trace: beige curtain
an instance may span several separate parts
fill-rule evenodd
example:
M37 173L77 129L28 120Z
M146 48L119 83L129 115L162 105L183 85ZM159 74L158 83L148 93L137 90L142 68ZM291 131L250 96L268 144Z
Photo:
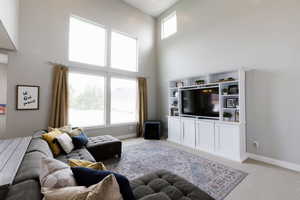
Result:
M139 104L139 119L137 129L137 137L139 137L143 136L144 122L146 119L147 121L148 111L147 93L147 80L144 78L138 78L138 86Z
M52 107L50 117L49 126L55 128L61 127L67 125L68 123L68 100L69 102L68 95L68 71L69 71L67 67L61 65L58 65L54 66L54 74L52 100Z

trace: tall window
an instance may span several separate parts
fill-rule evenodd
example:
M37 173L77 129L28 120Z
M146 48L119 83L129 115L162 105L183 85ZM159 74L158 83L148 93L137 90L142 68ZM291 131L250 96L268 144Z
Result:
M102 70L107 75L97 75L81 73L70 72L69 77L70 102L69 109L69 122L72 126L79 127L87 127L102 126L113 124L133 123L137 121L137 80L130 78L116 78L118 77L106 78L112 76L111 71L107 66L107 59L106 55L110 55L110 67L117 70L124 70L128 72L138 72L138 44L137 39L124 34L112 31L109 37L106 29L101 26L87 20L78 17L70 16L69 47L69 60L71 61L99 66L103 66ZM111 96L106 97L107 93ZM110 124L105 123L110 121ZM107 90L111 92L106 93Z
M111 124L117 124L124 123L137 122L137 80L127 79L115 78L111 78Z
M164 39L169 37L177 32L177 17L176 12L173 12L173 13L165 18L161 21L161 38Z
M69 44L69 60L71 61L83 63L100 66L106 66L106 30L100 26L82 19L75 17L70 17Z
M96 126L100 126L105 124L105 111L104 113L105 107L105 78L102 76L90 75L88 74L70 73L69 76L70 105L69 108L69 123L73 126L89 127Z
M137 62L138 59L137 54L137 40L134 38L129 37L120 33L112 32L111 37L111 67L113 68L130 71L136 72L138 63Z

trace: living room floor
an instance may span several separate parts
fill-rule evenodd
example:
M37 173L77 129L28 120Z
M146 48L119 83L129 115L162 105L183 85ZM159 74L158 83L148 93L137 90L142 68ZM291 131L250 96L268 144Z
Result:
M225 165L248 173L248 175L224 200L287 200L293 200L300 199L300 173L289 170L271 165L261 162L249 159L242 164L240 163L228 160L215 156L202 152L190 149L170 142L164 141L169 145L189 152L200 156L209 160L215 161ZM144 139L137 139L131 139L123 140L123 145L125 146L137 144L144 142Z

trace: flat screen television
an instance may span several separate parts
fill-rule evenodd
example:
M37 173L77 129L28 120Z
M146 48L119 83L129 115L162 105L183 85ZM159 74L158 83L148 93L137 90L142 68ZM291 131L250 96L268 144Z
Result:
M181 93L181 114L186 115L197 116L201 117L214 118L218 118L219 116L219 89L217 86L216 88L194 89L186 90L182 90Z

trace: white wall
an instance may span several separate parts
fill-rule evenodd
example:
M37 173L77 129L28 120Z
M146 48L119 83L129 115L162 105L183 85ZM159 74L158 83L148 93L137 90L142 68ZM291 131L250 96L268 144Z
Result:
M298 87L300 83L299 75L300 71L300 20L300 0L223 0L182 0L164 14L164 16L176 10L178 18L178 34L162 41L158 39L159 68L158 73L160 94L158 98L160 115L161 119L166 120L167 110L167 80L198 75L205 73L223 71L245 67L252 70L246 73L247 93L246 101L247 117L247 151L253 153L300 164L300 136L299 132L300 94ZM259 150L255 148L251 142L256 139L260 144ZM158 27L158 36L161 31Z
M155 77L156 69L156 64L154 47L155 41L155 20L119 0L78 0L74 1L70 0L46 0L42 1L38 0L25 0L20 2L20 20L19 51L15 53L10 53L10 62L8 68L8 100L7 131L4 137L10 137L31 135L33 131L38 129L47 128L51 101L52 73L53 67L46 63L49 61L58 61L68 63L68 21L71 14L77 15L122 32L138 37L139 41L140 69L140 75L148 76L149 92L149 118L155 118L156 114L156 81ZM24 84L37 85L41 86L40 111L15 111L15 88L17 84ZM112 135L125 135L136 131L132 126L123 126L114 128L93 130L89 133L92 135L99 135L108 133Z
M19 8L19 0L0 0L0 20L3 24L6 29L7 33L8 31L9 36L13 43L16 48L18 47L18 22L19 14L18 16Z

